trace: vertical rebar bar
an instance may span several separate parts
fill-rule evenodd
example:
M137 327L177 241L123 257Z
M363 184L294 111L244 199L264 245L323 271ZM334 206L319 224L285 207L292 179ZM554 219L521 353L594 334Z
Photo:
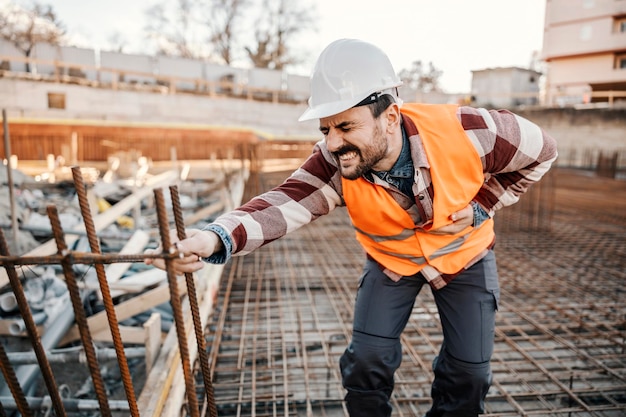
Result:
M121 336L114 306L103 263L96 263L94 266L96 271L102 296L103 302L107 315L108 322L117 356L121 377L132 416L138 417L139 413L130 373L124 350L123 342ZM94 253L101 254L101 250L88 200L84 182L79 167L73 166L72 171L73 177L81 211L91 250Z
M199 408L191 366L184 324L184 319L178 286L176 274L173 268L172 260L165 258L165 262L170 294L170 302L174 315L174 320L178 341L186 389L189 412L192 417L199 417ZM171 241L169 233L169 228L166 209L162 190L157 188L154 191L159 229L161 237L161 245L164 250L168 250L171 246Z
M7 177L9 192L9 197L11 216L11 227L15 252L19 255L19 239L18 230L17 213L14 194L14 189L13 176L11 162L11 147L8 123L5 109L2 109L3 127L3 132L5 155L7 162Z
M195 284L193 274L191 273L185 273L185 277L187 286L187 290L196 338L200 363L207 401L209 408L210 417L217 417L217 413L211 376L211 370L209 365L203 328L200 316ZM170 192L173 212L177 233L179 239L185 239L186 235L179 194L177 186L170 186Z
M66 415L53 373L50 364L47 359L36 324L33 319L32 314L21 283L13 266L9 264L4 264L12 288L17 300L20 313L23 319L35 353L37 357L40 368L57 416L64 416ZM9 256L8 246L4 234L0 228L0 255Z
M105 386L100 370L95 349L89 328L80 293L72 265L69 258L65 257L62 262L62 268L64 273L66 284L74 311L75 320L78 327L89 370L91 374L93 385L100 408L101 415L106 416L111 416L111 411L108 402ZM64 253L68 250L57 210L55 206L51 205L47 207L47 211L59 255Z
M17 408L23 417L29 417L34 416L29 406L25 396L20 386L16 375L2 343L0 343L0 367L7 383L16 402ZM2 404L0 402L0 417L5 415L2 408Z

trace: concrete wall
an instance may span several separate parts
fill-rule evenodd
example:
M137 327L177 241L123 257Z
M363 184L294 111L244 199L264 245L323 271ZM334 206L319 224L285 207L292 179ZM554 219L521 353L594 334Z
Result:
M9 119L53 119L102 120L138 123L155 123L200 124L253 129L268 137L314 139L321 139L316 120L298 123L297 118L306 109L306 104L272 103L238 98L212 97L181 93L172 95L149 92L100 89L77 85L19 80L0 78L0 108L6 109ZM626 149L626 109L602 109L542 108L534 110L515 110L515 112L542 126L557 139L560 148L600 148L610 150ZM66 110L48 108L48 93L65 93Z
M626 109L589 109L555 108L553 109L541 109L521 111L516 111L516 113L539 125L547 132L557 140L559 152L558 166L585 166L595 164L600 153L607 155L615 153L619 155L617 166L623 169L626 165Z
M255 129L269 136L284 136L309 138L320 137L316 121L298 122L297 119L306 108L306 104L275 103L241 99L180 93L174 94L163 94L152 92L104 89L76 85L0 78L0 108L6 109L9 118L67 119L90 120L109 120L140 123L177 123L202 124ZM65 95L65 109L48 108L48 97L49 93Z

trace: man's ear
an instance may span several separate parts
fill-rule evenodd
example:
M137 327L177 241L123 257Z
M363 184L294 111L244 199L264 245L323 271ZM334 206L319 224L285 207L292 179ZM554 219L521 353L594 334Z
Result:
M385 114L387 118L387 126L389 133L390 133L400 128L401 117L400 108L397 103L393 103L385 110Z

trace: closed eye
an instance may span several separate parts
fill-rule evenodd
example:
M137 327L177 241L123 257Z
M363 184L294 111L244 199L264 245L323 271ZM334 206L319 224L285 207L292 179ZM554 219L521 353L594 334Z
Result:
M349 132L352 128L353 127L353 123L349 122L343 122L333 127L339 130L344 133L345 133ZM319 129L321 133L325 136L329 135L330 129L331 128L325 127L320 127Z

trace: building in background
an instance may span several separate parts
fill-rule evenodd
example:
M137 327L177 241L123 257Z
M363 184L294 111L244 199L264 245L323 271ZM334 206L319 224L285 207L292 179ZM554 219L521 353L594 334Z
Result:
M524 105L539 105L540 80L541 73L532 69L521 68L517 67L499 67L472 71L471 98L472 104L484 107L512 108Z
M626 0L546 0L546 7L542 59L547 63L547 76L545 81L546 105L566 106L604 103L606 105L626 105Z

